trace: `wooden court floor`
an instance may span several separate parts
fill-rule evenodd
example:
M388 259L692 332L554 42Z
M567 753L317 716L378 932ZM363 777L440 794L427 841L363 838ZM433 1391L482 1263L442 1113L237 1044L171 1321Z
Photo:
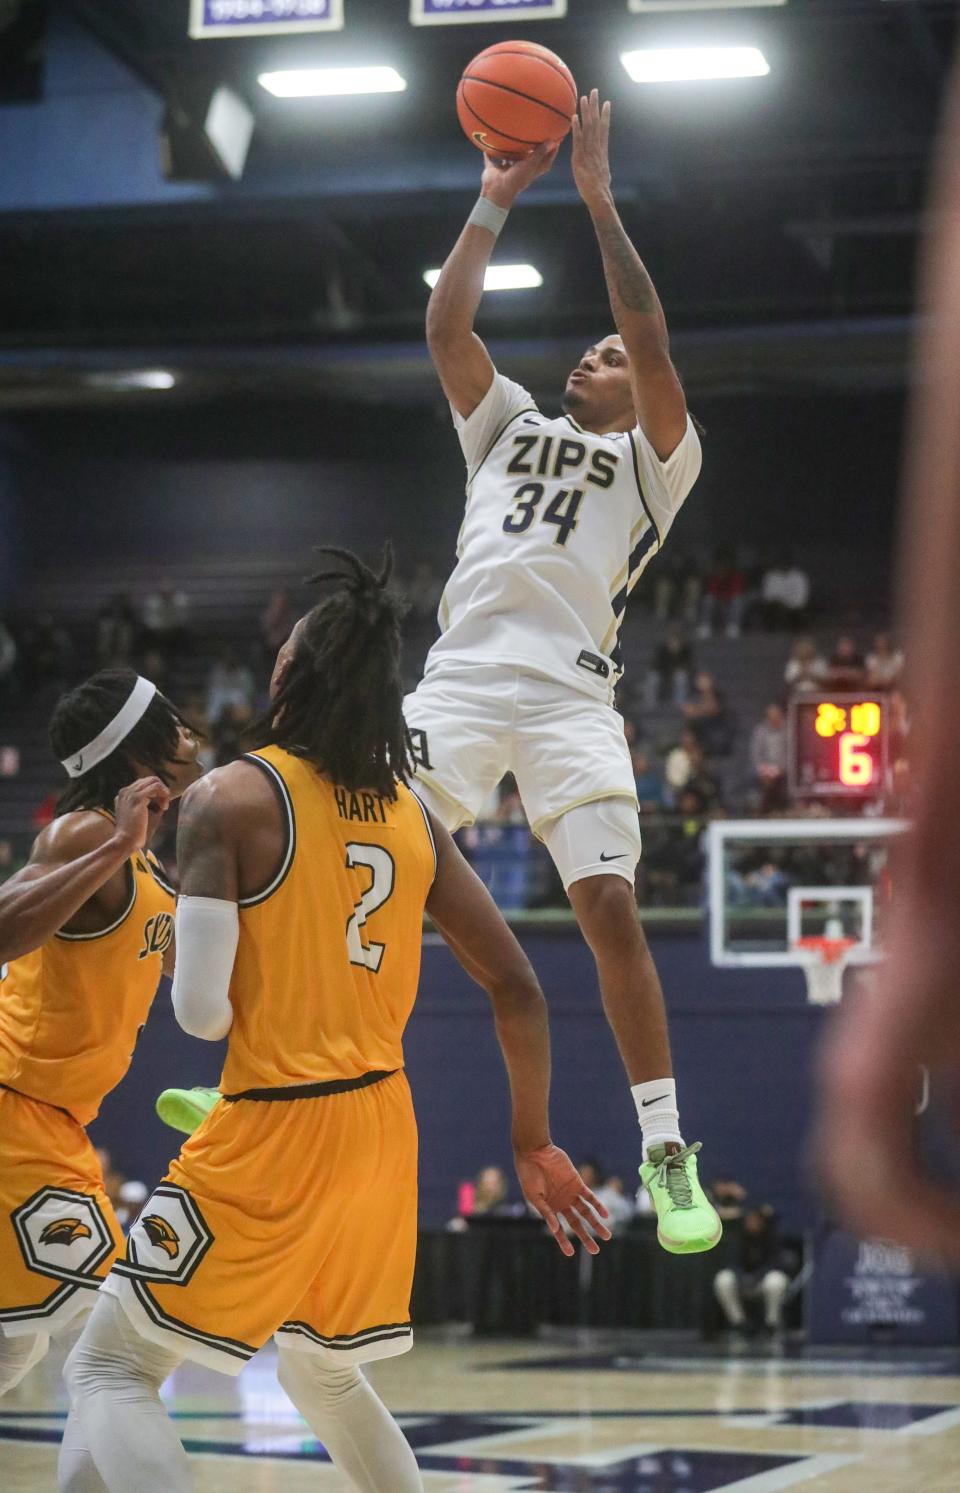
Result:
M370 1376L403 1425L417 1453L428 1493L763 1493L799 1487L830 1493L954 1493L960 1488L960 1353L829 1354L797 1349L709 1350L695 1341L567 1336L521 1343L422 1333L412 1354L373 1368ZM336 1474L276 1384L274 1354L265 1349L236 1381L190 1366L173 1377L163 1392L193 1459L196 1493L348 1493L348 1484ZM4 1493L34 1493L55 1488L56 1447L64 1417L60 1351L47 1359L0 1406L0 1487Z

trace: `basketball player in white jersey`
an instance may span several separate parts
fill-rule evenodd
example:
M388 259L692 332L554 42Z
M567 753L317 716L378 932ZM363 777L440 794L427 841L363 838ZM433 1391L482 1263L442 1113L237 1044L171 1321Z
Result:
M719 1241L722 1225L697 1180L696 1150L682 1141L662 990L637 914L633 880L641 846L632 764L613 693L622 669L619 636L629 593L659 548L701 469L701 449L670 354L666 324L657 293L616 212L608 162L610 107L594 92L573 122L573 177L595 226L617 331L587 349L567 381L560 418L543 415L528 392L497 371L474 328L488 263L516 196L555 162L557 146L544 146L516 165L485 164L479 199L433 290L427 313L427 341L460 438L467 467L467 508L457 547L458 561L440 603L442 635L429 654L422 684L405 704L422 790L433 812L451 830L472 823L485 799L507 770L514 773L533 831L547 844L596 961L605 1009L627 1071L643 1132L642 1178L657 1208L661 1244L676 1254L708 1250Z

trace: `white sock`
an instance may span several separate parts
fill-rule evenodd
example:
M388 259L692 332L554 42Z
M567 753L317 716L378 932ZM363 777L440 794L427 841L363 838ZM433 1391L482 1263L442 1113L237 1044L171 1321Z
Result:
M118 1301L101 1291L84 1331L67 1360L64 1373L72 1404L98 1471L109 1493L122 1493L161 1487L165 1493L191 1493L187 1458L158 1392L162 1384L181 1361L179 1356L142 1338L130 1323Z
M67 1420L58 1458L58 1493L105 1493L106 1487L97 1470L75 1411L71 1410Z
M316 1354L281 1347L279 1351L278 1376L280 1385L326 1449L337 1469L351 1479L360 1493L423 1493L423 1485L413 1453L401 1430L357 1367L330 1365Z
M43 1358L49 1347L49 1335L41 1332L34 1335L7 1336L0 1328L0 1396L4 1395L21 1381L33 1366Z
M680 1133L675 1081L672 1077L639 1083L631 1087L641 1127L643 1155L644 1160L648 1159L651 1147L673 1142L683 1145L683 1139Z

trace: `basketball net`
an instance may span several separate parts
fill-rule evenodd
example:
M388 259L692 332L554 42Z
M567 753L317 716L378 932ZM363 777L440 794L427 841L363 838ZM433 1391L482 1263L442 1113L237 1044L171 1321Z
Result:
M850 938L820 937L805 937L797 940L796 949L801 956L807 983L808 999L811 1004L823 1006L839 1003L842 998L844 973L850 956L858 941Z

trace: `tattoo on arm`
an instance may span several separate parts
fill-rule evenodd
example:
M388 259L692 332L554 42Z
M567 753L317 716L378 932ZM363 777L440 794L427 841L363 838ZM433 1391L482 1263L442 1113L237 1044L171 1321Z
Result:
M619 329L623 333L622 317L638 314L655 318L658 336L666 347L668 340L667 327L660 301L651 278L621 223L617 220L595 223L612 310Z
M235 848L228 830L222 799L211 784L202 782L184 796L179 817L177 840L177 857L181 880L181 891L184 895L237 900L237 869Z

